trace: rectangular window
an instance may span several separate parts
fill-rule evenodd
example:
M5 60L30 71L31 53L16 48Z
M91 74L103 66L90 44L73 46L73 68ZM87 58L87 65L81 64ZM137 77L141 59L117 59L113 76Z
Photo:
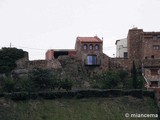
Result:
M97 56L93 55L89 55L88 57L87 55L87 64L90 65L96 65L97 61Z
M153 49L155 50L159 50L160 48L160 46L158 45L153 45Z
M158 69L151 69L151 75L158 75Z
M153 40L158 40L158 36L157 35L153 35Z
M128 52L124 52L124 58L128 58Z

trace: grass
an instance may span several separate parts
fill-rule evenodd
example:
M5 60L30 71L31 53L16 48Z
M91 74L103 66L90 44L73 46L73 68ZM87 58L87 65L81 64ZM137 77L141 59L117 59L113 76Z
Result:
M124 113L149 113L156 114L158 110L155 103L153 99L145 97L142 99L135 98L128 96L128 97L106 98L99 98L77 99L66 99L44 100L36 100L20 101L16 102L2 98L0 98L0 120L122 120L126 119L124 115L126 114ZM127 118L127 120L129 120L132 118ZM145 120L147 118L141 118Z

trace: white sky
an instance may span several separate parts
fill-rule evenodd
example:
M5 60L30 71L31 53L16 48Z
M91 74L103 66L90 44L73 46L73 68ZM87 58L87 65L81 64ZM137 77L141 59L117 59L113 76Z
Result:
M140 28L141 28L145 31L160 31L160 0L0 0L0 47L8 47L11 41L12 46L28 51L30 60L37 59L44 59L47 49L73 49L75 44L76 38L78 36L91 36L91 37L96 35L104 40L104 52L108 55L112 57L115 52L115 41L118 39L124 38L127 36L128 30L134 26Z

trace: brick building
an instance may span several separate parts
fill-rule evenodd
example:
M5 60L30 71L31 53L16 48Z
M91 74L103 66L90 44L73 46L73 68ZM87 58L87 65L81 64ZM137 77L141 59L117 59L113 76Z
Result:
M77 57L82 60L82 62L86 65L100 65L101 63L100 54L102 53L103 41L101 40L96 36L94 37L77 37L76 43L75 45L75 49L77 53Z
M73 49L51 49L47 51L45 55L45 59L47 60L51 60L56 59L60 56L65 55L69 55L67 56L74 57L76 55L76 51Z
M143 29L134 28L129 30L127 38L127 48L128 58L127 60L122 60L124 59L119 60L119 58L115 58L116 63L119 63L119 66L124 67L128 66L129 69L131 69L132 62L135 61L137 66L137 68L139 68L143 66L144 69L143 74L146 80L150 87L156 87L160 86L160 32L144 32ZM126 62L125 65L123 61L127 61Z
M111 58L107 56L107 55L103 53L103 40L102 40L96 36L92 37L78 37L76 38L75 49L66 49L68 50L63 49L57 50L59 49L52 49L47 51L46 54L46 60L51 60L56 59L60 56L63 55L67 55L71 57L73 57L80 61L87 71L88 71L94 74L95 73L102 72L108 70L122 69L126 70L130 72L132 66L133 60L136 64L137 69L139 69L143 70L143 74L146 81L149 85L151 87L156 87L160 86L160 32L144 32L143 29L134 28L129 30L126 39L120 39L116 41L117 48L117 52L118 56L115 58ZM118 49L123 47L123 50Z
M47 51L46 54L46 60L49 60L56 59L60 56L65 55L69 55L67 56L73 57L80 61L81 61L83 67L84 66L89 72L93 73L96 72L100 72L105 71L109 69L109 57L105 54L103 52L103 40L102 40L96 36L92 37L78 37L76 38L75 49L70 49L66 50L60 49L61 50L52 49Z

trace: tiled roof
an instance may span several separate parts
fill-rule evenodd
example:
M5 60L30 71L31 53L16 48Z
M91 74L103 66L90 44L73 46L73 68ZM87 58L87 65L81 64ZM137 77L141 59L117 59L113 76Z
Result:
M101 39L96 36L94 37L77 37L77 40L81 42L103 42Z

